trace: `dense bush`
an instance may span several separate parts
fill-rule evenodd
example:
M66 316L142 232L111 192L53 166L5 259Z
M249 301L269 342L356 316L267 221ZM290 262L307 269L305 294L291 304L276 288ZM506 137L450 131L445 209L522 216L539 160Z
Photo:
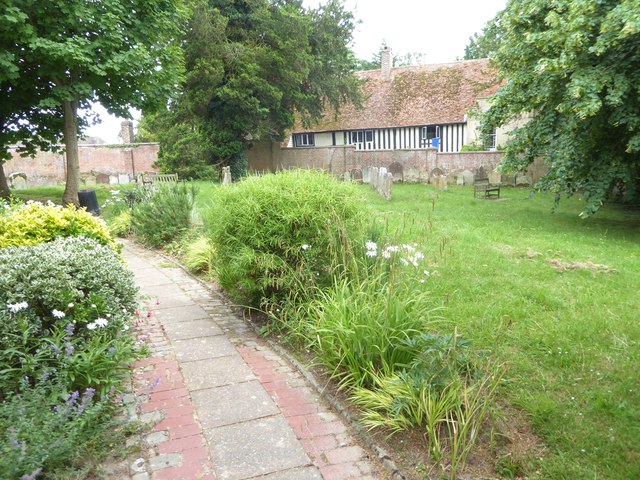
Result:
M120 247L111 237L103 221L96 218L84 210L79 210L71 205L63 207L50 203L46 205L36 202L29 202L22 205L16 205L0 210L0 248L16 246L28 246L51 241L58 237L81 236L94 239L100 243L119 251Z
M147 246L158 247L174 240L189 229L192 223L194 205L197 188L192 183L179 183L177 184L160 186L154 191L150 192L147 198L134 205L131 213L132 228L135 235Z
M92 239L69 237L30 247L13 247L0 250L0 369L0 383L8 387L24 376L35 378L54 376L74 390L89 387L100 388L115 385L126 362L135 356L131 337L126 333L128 319L136 307L136 290L131 273L124 268L115 252Z
M106 442L106 430L112 423L109 417L113 414L113 405L106 399L98 400L92 389L68 393L63 389L46 385L23 385L19 392L10 394L6 400L0 404L0 479L53 478L50 473L73 469L74 465L78 464L92 447ZM81 478L75 475L70 478Z
M206 222L211 241L216 250L216 274L221 285L237 300L257 307L265 300L278 301L289 296L299 285L309 290L315 285L330 285L337 265L343 262L345 251L351 243L361 245L366 209L354 185L339 182L325 173L301 170L248 178L242 182L217 189Z

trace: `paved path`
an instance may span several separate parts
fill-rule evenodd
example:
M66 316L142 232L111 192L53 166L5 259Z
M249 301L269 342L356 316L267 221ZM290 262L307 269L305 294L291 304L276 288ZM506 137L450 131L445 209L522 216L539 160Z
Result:
M212 291L165 259L128 241L123 254L143 293L148 299L140 310L138 324L140 339L150 345L150 356L134 365L134 390L142 420L153 425L152 431L144 436L145 455L132 464L130 473L132 480L163 480L215 479L224 480L259 479L269 480L354 479L386 478L369 459L372 455L358 445L342 420L325 405L316 392L289 363L260 340L246 324L232 312L219 292Z

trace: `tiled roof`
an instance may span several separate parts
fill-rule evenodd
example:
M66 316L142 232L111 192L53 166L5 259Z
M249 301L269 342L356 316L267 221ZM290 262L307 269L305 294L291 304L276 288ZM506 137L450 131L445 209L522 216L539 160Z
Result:
M450 63L392 68L390 79L382 79L380 70L357 72L358 76L365 81L362 87L364 98L362 110L358 110L351 104L343 106L336 118L333 112L327 112L321 121L309 129L297 129L294 131L323 131L394 127L465 122L465 113L477 106L477 99L491 97L499 87L495 69L490 66L488 58Z

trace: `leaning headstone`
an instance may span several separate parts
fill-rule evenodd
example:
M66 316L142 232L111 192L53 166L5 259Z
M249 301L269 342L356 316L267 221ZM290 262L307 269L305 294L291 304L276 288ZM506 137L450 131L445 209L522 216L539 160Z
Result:
M223 167L222 172L223 176L222 183L224 185L230 184L232 183L232 179L230 170L230 166L225 166L227 167Z
M532 184L532 180L530 176L526 175L517 175L516 180L516 186L529 186Z
M440 177L445 176L444 172L439 168L437 167L433 169L432 169L429 175L430 177L431 178L436 177Z
M472 172L468 170L466 170L462 172L463 185L473 185L475 181L475 178Z
M98 173L96 176L96 180L95 180L97 184L108 184L110 183L110 179L109 175L102 173Z

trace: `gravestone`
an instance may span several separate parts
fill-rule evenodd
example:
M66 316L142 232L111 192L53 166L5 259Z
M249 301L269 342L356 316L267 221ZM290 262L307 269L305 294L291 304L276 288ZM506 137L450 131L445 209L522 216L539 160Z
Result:
M26 174L19 172L15 172L17 173L10 174L8 177L10 188L17 189L23 189L27 188L27 178Z
M130 178L128 174L119 174L118 177L118 183L121 184L126 184L130 183Z
M529 186L532 184L532 180L530 176L526 175L517 175L516 180L516 186Z
M435 176L431 178L431 183L436 189L443 190L443 191L448 189L448 185L447 178L443 176Z
M463 185L473 185L475 181L475 180L474 176L472 172L468 170L466 170L462 172Z
M362 179L363 183L370 184L371 182L371 168L369 167L363 167L362 170Z
M387 200L391 199L391 195L393 180L393 176L389 171L380 176L382 177L378 191Z
M389 165L388 172L391 173L395 182L403 182L404 180L404 170L402 165L398 162L393 162L393 163Z
M489 182L495 184L501 183L501 179L502 175L496 170L493 170L493 171L489 173L488 178Z
M351 180L351 173L348 171L346 171L343 175L343 181L348 182L352 181Z
M451 172L453 173L449 173L446 177L447 183L449 185L457 185L458 181L458 175L459 174Z
M228 166L222 168L222 172L223 176L222 183L224 185L230 184L232 183L232 179L230 169L230 167Z
M109 184L110 182L110 176L104 173L98 173L96 176L96 180L95 180L97 184Z
M444 172L439 168L437 167L433 169L432 169L429 176L431 180L434 177L441 177L445 176Z
M351 176L351 180L355 182L362 183L363 181L363 172L359 169L352 169L350 172Z

